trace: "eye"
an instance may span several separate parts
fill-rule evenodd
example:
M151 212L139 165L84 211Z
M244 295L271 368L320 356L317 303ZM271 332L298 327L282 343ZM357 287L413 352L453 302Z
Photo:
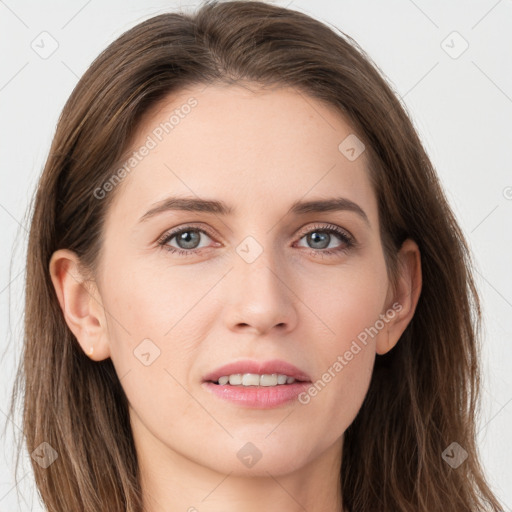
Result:
M319 253L322 255L329 255L341 252L347 252L351 247L355 246L355 241L351 235L336 225L316 225L301 236L301 241L304 237L307 243L313 246L308 247L313 255L317 255ZM334 247L328 248L333 240L333 235L343 242L342 244ZM327 248L329 250L323 250Z
M163 247L166 250L172 253L177 253L181 255L191 255L203 248L199 246L201 235L205 235L210 238L209 234L205 230L190 226L186 226L177 230L164 234L162 238L158 241L158 245ZM168 244L174 239L176 239L176 243L179 247L174 247Z

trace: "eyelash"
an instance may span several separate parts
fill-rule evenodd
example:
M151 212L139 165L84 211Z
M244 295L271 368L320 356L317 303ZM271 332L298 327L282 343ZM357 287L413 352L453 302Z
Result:
M321 232L338 235L341 240L345 245L338 248L325 250L323 249L303 248L315 256L334 255L338 253L345 253L357 245L353 237L337 226L328 224L330 225L317 225L305 232L301 233L299 240L310 233L317 232ZM213 235L207 230L193 226L186 226L177 230L164 234L157 242L163 249L171 253L183 256L192 256L203 249L194 249L186 250L167 245L173 238L185 232L191 231L203 233L213 239Z

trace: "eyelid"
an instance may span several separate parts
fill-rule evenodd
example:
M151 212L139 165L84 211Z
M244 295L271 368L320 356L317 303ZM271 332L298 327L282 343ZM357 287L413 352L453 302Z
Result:
M340 226L323 221L315 221L311 226L311 222L302 227L299 231L297 236L302 237L315 230L334 231L341 235L345 235L349 240L355 244L356 242L355 238L347 229Z

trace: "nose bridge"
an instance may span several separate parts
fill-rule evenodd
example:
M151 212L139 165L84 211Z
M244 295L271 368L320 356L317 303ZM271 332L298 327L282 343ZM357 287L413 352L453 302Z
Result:
M282 280L285 276L279 277L284 271L284 267L279 250L273 246L272 235L267 233L264 240L261 242L257 240L255 236L250 235L245 238L235 249L237 257L234 264L235 268L236 280L241 284L245 284L246 290L249 289L256 294L261 293L270 294L274 297L283 293L283 287ZM273 297L267 297L268 300ZM261 234L259 238L261 241Z
M293 296L287 284L288 275L282 255L278 248L273 246L271 232L263 235L258 235L258 239L265 238L261 242L251 235L247 236L235 249L235 255L233 269L231 273L230 308L228 320L232 327L241 324L249 325L262 331L266 331L276 325L287 324L289 328L295 317Z

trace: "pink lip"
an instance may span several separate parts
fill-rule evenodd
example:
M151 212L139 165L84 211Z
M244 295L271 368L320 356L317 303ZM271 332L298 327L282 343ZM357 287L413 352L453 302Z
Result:
M241 386L219 385L212 382L205 382L201 385L208 391L220 398L240 406L256 409L267 409L277 407L297 399L299 394L306 391L311 384L308 382L296 382L292 384L279 385L274 387L263 387L255 386L247 387Z
M206 376L202 385L210 392L222 399L244 407L260 409L266 409L280 406L296 399L299 394L307 389L311 383L310 377L296 367L282 360L277 360L261 362L247 360L229 364L219 368ZM241 386L221 385L215 384L220 377L239 373L243 374L247 373L260 374L283 374L295 378L297 382L272 387L258 386Z
M294 378L299 381L311 382L310 378L307 374L291 364L281 360L272 360L263 362L259 362L250 360L244 360L225 365L215 370L204 377L204 381L217 382L220 377L235 374L243 374L247 373L260 374L283 374Z

